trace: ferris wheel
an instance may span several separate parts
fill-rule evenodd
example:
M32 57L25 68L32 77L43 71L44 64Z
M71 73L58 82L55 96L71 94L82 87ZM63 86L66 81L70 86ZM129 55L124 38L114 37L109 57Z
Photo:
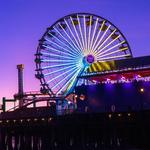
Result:
M119 29L115 26L109 21L99 16L93 14L83 13L76 13L64 17L55 22L53 25L48 28L42 37L39 41L39 44L37 50L35 62L36 62L36 77L41 80L42 89L46 94L46 92L52 95L57 95L61 94L65 96L73 91L78 82L78 78L82 73L86 72L87 68L93 63L100 61L107 61L127 58L132 57L132 53L129 45L126 39Z

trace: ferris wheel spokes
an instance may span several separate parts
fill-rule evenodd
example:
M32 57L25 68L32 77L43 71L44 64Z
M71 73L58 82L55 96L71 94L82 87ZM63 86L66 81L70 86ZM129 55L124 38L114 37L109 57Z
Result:
M90 44L90 49L93 53L94 52L92 48L93 44L94 46L93 42L95 35L95 31L96 33L97 26L99 19L98 17L96 20L96 21L93 33L92 38Z
M55 28L54 28L59 35L65 40L68 44L69 45L73 48L72 49L77 50L75 46L71 44L73 42L69 42L59 31ZM80 51L74 51L76 53L79 55L81 55ZM72 50L71 51L73 52Z
M107 32L111 26L112 25L109 25L99 40L97 44L93 49L96 50L96 49L99 45L103 39Z
M58 37L54 36L53 35L54 38L67 48L69 48L64 50L68 52L66 53L70 53L71 55L75 55L74 54L71 47L68 46L65 42L60 40Z
M86 74L86 70L89 66L98 61L109 61L119 59L125 59L133 56L128 43L123 35L117 27L107 20L99 16L91 14L83 13L75 13L77 14L72 14L64 17L60 19L50 27L46 31L39 42L39 46L38 47L35 61L36 63L36 70L40 77L41 85L49 91L49 94L53 93L53 95L63 93L64 96L68 94L73 91L76 85L80 84L78 78L82 73ZM102 65L98 67L103 67ZM93 70L96 71L96 68Z
M95 47L95 49L94 49L96 52L97 48L99 50L111 37L116 31L116 28L103 42L100 42L102 43L98 46L100 47Z
M100 55L98 54L103 54L110 51L111 50L119 46L119 45L123 45L121 44L125 43L125 41L123 41L107 49L106 49L102 52L101 50L96 54Z
M95 45L96 44L99 37L101 33L103 27L105 23L105 19L102 23L97 35L93 45L92 47L92 51L94 49Z
M65 22L69 30L75 41L80 49L81 53L83 48L81 42L79 38L79 36L76 31L75 25L73 24L74 29L76 33L78 40L77 40L75 36L71 30L71 29L66 20L64 19ZM79 41L79 42L78 43L78 41Z
M80 47L78 47L69 35L60 24L59 24L64 32L73 44L78 52L81 54L81 50Z
M106 48L118 39L121 35L118 35L118 36L106 45L102 48L98 49L98 53L100 53Z

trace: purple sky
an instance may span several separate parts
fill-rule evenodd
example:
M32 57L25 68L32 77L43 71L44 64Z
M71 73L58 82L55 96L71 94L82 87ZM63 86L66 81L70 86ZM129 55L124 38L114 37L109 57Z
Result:
M40 84L38 80L34 78L35 70L34 56L38 43L38 41L49 26L61 17L76 12L87 12L96 14L105 18L109 20L121 30L127 39L131 47L134 56L150 55L150 0L127 0L123 1L119 0L0 0L0 69L1 67L0 76L0 99L4 96L8 97L12 97L17 91L17 74L16 65L20 63L25 64L24 77L25 83L24 87L25 91L35 91L39 90Z

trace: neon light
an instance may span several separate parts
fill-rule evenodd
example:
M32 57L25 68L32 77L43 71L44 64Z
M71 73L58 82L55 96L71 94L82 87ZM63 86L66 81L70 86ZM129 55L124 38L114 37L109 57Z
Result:
M53 51L48 51L51 50L52 50L59 53L63 53L63 54L71 56L73 58L77 55L74 56L69 53L59 50L61 49L56 49L52 47L44 45L43 46L48 49L50 49L47 51L51 52Z
M56 63L57 62L59 63L62 62L60 63L67 62L65 63L70 62L72 61L68 60L62 60L58 59L60 60L56 59L51 59L53 60L45 59L40 60L43 62L52 62Z
M55 85L55 86L51 88L52 90L65 80L67 79L65 78L67 78L73 74L79 69L77 67L76 69L66 76L56 84Z
M69 48L67 49L70 49L72 51L70 51L66 49L65 50L71 54L74 55L74 51L73 53L72 50L72 48L71 48L66 44L64 43L66 42L63 42L58 38L55 36L54 36L50 33L48 34L50 34L58 41L65 46Z
M99 49L109 40L107 39L111 39L110 38L114 33L115 31L116 33L116 29L106 38L98 48Z
M87 39L86 35L87 37L86 32L86 28L85 15L83 16L84 20L84 34L85 42L85 46L86 50L85 48L87 54L88 51L87 50Z
M60 48L64 49L64 50L68 51L68 50L54 42L51 41L47 39L47 41L51 42L52 43ZM45 47L48 47L44 45L42 45ZM61 52L59 51L58 51L59 53Z
M98 53L102 54L105 53L111 50L124 43L126 41L122 41L122 42L115 45L108 49L107 49L104 51L100 53L100 51L96 54L100 54Z
M76 42L80 50L80 51L82 53L82 45L81 42L79 41L79 43L78 42L72 31L71 30L70 26L68 24L67 21L64 19L64 20L68 28L69 28L69 30L74 39ZM74 24L73 24L74 27ZM79 43L80 43L80 44Z
M121 51L129 48L122 48L124 49L120 49L109 53L103 55L99 55L98 59L99 58L105 56L106 56L119 52L123 52Z
M109 25L106 30L103 34L95 47L93 47L93 49L95 52L97 48L104 37L111 26L112 25Z
M94 43L92 47L92 50L94 48L96 43L98 39L100 34L105 22L105 20L104 20L99 31L97 35Z
M79 23L79 29L82 40L83 46L84 44L83 48L84 47L83 51L85 51L85 45L83 35L81 26L80 21L78 16L77 14L77 19Z
M70 19L73 25L74 30L78 39L78 41L79 41L83 51L84 48L84 45L83 45L81 40L80 39L79 35L75 26L73 22L73 20L71 16Z
M92 20L92 16L90 16L90 25L88 35L88 47L87 47L89 52L91 52L90 47L90 43L91 31Z
M94 30L91 41L90 46L90 50L92 50L93 52L92 45L93 47L93 42L95 35L96 30L99 18L96 19L96 23L94 29Z
M60 72L61 71L65 70L69 68L71 68L76 65L72 65L70 66L56 70L52 72L44 74L44 76L50 75L56 73Z
M76 78L79 72L79 71L75 73L74 76L71 77L64 85L60 90L59 88L59 92L58 90L56 94L59 94L62 89L64 89L67 84L74 78Z
M74 88L76 85L78 81L77 76L81 76L78 74L81 74L77 72L76 74L71 81L69 85L69 80L68 82L69 86L68 84L66 91L65 90L65 94L68 94L68 92L73 92L69 90L73 89L74 89Z
M41 69L47 69L59 67L71 65L74 65L74 62L70 63L64 63L66 64L62 63L64 64L55 65L51 66L41 67Z
M112 59L116 58L120 58L124 57L131 56L130 54L125 54L127 55L121 55L109 57L104 58L100 59L98 59L99 61L104 60Z
M62 24L58 23L59 25L67 36L69 38L76 48L76 51L77 49L80 55L81 53L80 47L78 47L72 39L64 29L61 25Z
M75 25L72 23L76 34L78 39L78 41L76 38L71 30L71 29L67 21L64 19L64 20L68 27L70 32L78 45L80 48L81 54L82 52L82 48L83 50L82 44L79 37L78 33L77 33ZM78 42L79 40L79 44Z
M74 68L67 70L69 71L66 71L59 75L55 77L48 81L46 82L49 83L54 80L69 72L75 69L77 67L72 67Z
M101 49L100 48L99 54L101 52L107 47L118 39L121 35L118 35L115 39L110 42L105 46ZM125 42L125 41L124 40L124 42ZM99 50L99 49L98 48L98 50Z
M61 54L61 56L57 54L49 53L42 52L40 53L44 55L42 56L52 56L62 58L71 60L75 60L75 58L70 59L72 58L71 57L63 56Z
M82 54L78 52L80 51L77 51L75 46L71 44L72 43L68 41L57 29L53 27L58 34L69 44L72 48L76 50L75 52L78 53L79 56ZM63 30L64 30L64 29L63 28Z

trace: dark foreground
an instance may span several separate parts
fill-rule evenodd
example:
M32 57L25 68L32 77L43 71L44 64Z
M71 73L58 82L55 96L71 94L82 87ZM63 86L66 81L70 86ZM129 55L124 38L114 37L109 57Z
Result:
M61 116L51 116L47 113L41 113L38 109L38 116L36 111L29 117L26 113L24 116L24 112L17 112L17 117L12 117L15 115L8 114L10 115L5 114L1 115L0 122L0 150L63 150L124 150L146 150L150 149L150 111L131 112L121 113L116 113L84 114L76 114ZM37 116L39 117L33 117Z

